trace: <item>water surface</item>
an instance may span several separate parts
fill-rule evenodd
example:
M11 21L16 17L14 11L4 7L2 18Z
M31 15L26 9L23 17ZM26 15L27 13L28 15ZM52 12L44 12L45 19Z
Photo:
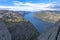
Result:
M38 19L33 16L34 15L33 11L32 13L26 14L24 17L24 18L32 23L36 28L39 32L43 32L48 28L46 27L50 27L52 24L53 23L49 23L44 21L40 19Z

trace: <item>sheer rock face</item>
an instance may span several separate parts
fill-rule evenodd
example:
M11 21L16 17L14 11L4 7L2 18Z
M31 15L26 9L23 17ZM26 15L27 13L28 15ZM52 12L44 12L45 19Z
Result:
M11 36L8 30L5 25L1 20L0 23L0 40L11 40Z
M60 40L60 20L56 23L54 23L56 24L52 26L54 27L52 27L45 32L46 33L41 34L38 38L38 40Z
M19 23L13 23L12 25L9 29L10 32L12 37L12 40L29 40L36 34L34 33L38 34L37 30L36 30L32 24L28 22L21 22Z

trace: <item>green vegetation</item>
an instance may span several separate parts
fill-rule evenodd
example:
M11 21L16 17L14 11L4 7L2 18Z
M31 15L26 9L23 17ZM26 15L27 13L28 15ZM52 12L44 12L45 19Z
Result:
M32 33L31 36L26 40L37 40L37 38L40 34L35 27L31 26L32 25L29 21L25 21L15 22L16 23L14 24L15 23L14 22L6 21L4 19L5 25L6 23L8 30L10 28L13 23L14 25L16 26L13 27L18 27L18 26L21 22L24 23L22 22L27 23L26 25L30 26L25 28L27 28L27 30L32 30L33 32L32 31L33 35ZM30 24L29 25L29 23L30 23ZM17 26L17 24L18 24L18 25ZM24 29L23 28L23 30L24 30Z
M41 19L45 21L54 23L58 21L60 18L60 14L52 12L41 12L39 13L35 13L34 16L36 18Z
M40 35L39 32L35 31L34 35L29 39L32 40L37 40L37 37Z
M4 12L6 11L0 11L1 12L0 15L0 20L2 20L6 25L6 26L11 34L13 40L17 40L15 39L21 40L19 39L23 40L22 39L24 40L26 39L29 40L37 40L38 35L39 37L39 32L37 30L29 21L24 19L22 16L17 13L9 11Z

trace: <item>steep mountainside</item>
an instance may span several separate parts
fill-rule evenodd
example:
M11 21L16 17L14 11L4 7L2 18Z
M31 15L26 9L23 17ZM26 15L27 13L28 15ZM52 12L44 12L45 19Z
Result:
M0 20L0 40L11 40L11 35L3 21Z
M37 40L37 36L39 35L39 33L36 29L30 22L24 19L21 14L23 14L21 13L21 14L18 13L13 11L8 11L6 10L6 11L3 10L3 11L0 10L0 20L2 20L5 23L6 26L4 26L4 28L6 27L6 28L9 28L7 30L10 30L8 32L10 32L11 35L10 35L11 37L10 38L11 40ZM5 33L6 35L8 35L8 37L7 38L9 37L8 33ZM5 30L2 31L7 32ZM4 38L2 38L3 40ZM1 22L0 22L1 25ZM1 31L1 30L0 30ZM2 33L2 32L1 33ZM7 40L7 39L6 39ZM9 39L8 40L9 40Z
M37 40L37 37L39 33L38 32L33 25L29 22L21 22L17 23L12 23L10 27L8 28L10 33L11 33L12 39L13 40Z
M57 22L44 33L39 36L38 39L39 40L60 40L60 20Z
M60 12L58 11L43 11L41 12L36 12L34 15L35 18L41 19L45 21L54 23L58 21L60 18Z

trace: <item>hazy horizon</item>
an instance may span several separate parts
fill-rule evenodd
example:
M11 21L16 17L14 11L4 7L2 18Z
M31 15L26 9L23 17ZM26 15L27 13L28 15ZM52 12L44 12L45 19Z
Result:
M0 9L4 9L17 11L35 11L48 10L55 10L59 11L60 9L60 1L59 3L60 0L0 0Z

